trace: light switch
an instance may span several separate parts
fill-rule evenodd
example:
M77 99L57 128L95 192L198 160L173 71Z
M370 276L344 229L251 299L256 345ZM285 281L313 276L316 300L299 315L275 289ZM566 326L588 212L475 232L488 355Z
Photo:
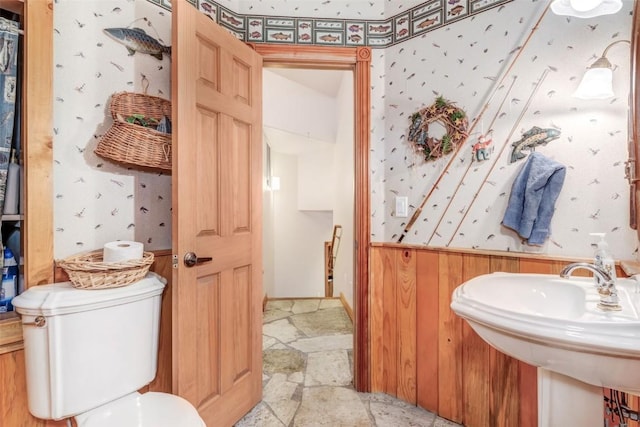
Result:
M398 217L403 217L403 218L408 216L408 197L404 196L396 196L395 201L395 216Z

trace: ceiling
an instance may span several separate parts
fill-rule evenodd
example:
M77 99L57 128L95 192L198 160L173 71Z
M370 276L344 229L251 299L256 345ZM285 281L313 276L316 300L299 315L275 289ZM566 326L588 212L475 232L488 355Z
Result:
M297 155L304 152L313 151L323 149L334 144L324 141L290 132L286 130L277 129L272 127L265 126L263 129L263 135L267 143L272 151L292 155Z
M343 77L351 71L340 70L325 70L309 69L291 68L269 67L268 70L294 82L333 98L337 96Z

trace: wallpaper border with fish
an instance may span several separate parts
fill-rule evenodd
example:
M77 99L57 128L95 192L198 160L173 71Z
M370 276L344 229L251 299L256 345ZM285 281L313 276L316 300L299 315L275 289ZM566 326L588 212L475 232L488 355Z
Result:
M246 15L236 13L212 0L187 0L202 12L241 40L254 43L272 43L306 45L349 46L368 46L374 48L384 48L421 35L514 0L430 0L384 20L333 19L274 16ZM147 0L168 10L172 9L169 0Z

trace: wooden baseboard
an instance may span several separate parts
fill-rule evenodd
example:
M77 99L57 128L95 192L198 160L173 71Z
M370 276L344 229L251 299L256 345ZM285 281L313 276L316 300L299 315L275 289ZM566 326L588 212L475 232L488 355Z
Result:
M262 306L262 311L264 312L266 310L266 306L269 299L267 294L265 294L263 299Z
M345 297L343 293L341 291L340 295L340 299L345 309L353 324L354 320L354 314L352 309Z

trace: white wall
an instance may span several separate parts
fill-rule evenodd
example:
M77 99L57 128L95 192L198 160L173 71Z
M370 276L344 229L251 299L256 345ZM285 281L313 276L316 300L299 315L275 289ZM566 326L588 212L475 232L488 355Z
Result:
M275 274L274 267L275 239L274 232L275 220L273 203L275 193L270 187L271 166L268 162L268 157L271 151L265 140L263 144L263 218L262 226L263 238L263 293L271 297L275 292Z
M275 243L274 248L274 292L268 297L319 297L324 296L324 242L330 239L333 223L332 213L328 211L301 211L297 209L298 179L298 160L296 155L272 152L272 166L274 176L280 177L280 190L273 192L274 226Z
M269 103L269 107L263 109L263 122L264 126L282 130L302 136L323 141L335 141L335 125L334 120L335 100L331 97L287 79L265 68L263 74L263 103Z
M320 211L299 209L299 194L309 192L309 182L300 180L300 169L309 166L302 159L312 158L319 152L333 153L335 144L308 138L272 128L264 128L265 141L271 146L272 174L280 179L281 189L265 191L263 216L264 264L265 293L270 297L287 297L296 296L309 297L324 296L324 242L330 240L333 225L332 208ZM278 108L279 103L271 101L265 104L265 108ZM319 165L323 175L327 173L328 166ZM333 187L333 179L329 179L328 187ZM332 166L333 158L332 154L330 163Z
M337 130L335 157L336 179L334 189L334 224L342 225L342 236L333 274L334 296L338 296L342 293L349 304L353 308L354 246L354 168L354 98L353 75L347 74L343 77L337 100L338 106L336 110Z
M324 146L313 150L307 150L298 154L298 198L297 205L299 210L332 211L334 206L333 194L335 190L335 180L336 168L334 164L335 148L335 144L325 144Z

